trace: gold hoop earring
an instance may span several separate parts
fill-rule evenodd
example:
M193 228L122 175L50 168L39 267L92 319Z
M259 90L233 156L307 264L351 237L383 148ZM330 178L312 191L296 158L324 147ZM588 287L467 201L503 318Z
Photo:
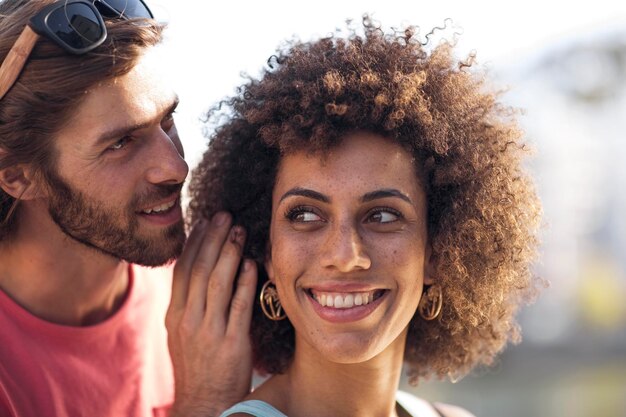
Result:
M420 315L424 320L429 321L433 320L439 316L442 310L443 298L441 286L438 284L432 284L422 296L418 306L418 310Z
M283 310L276 288L269 279L263 286L259 298L260 304L263 312L267 318L273 321L279 321L285 319L286 315Z

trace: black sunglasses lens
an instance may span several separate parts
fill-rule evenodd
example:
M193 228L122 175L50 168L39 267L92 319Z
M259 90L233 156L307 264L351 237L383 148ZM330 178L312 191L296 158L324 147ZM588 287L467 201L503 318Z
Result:
M108 17L117 17L123 16L130 19L133 18L153 18L152 14L145 4L139 0L99 0L115 11L116 16L114 16L102 10L99 10Z
M101 39L103 31L98 18L93 9L84 4L78 3L69 3L53 11L47 18L47 27L68 45L76 49L80 49L89 47Z

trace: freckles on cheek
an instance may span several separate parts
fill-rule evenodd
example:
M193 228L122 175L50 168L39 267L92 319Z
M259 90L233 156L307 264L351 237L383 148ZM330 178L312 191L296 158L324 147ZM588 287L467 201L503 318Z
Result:
M420 267L423 263L424 258L424 254L420 252L416 246L415 248L409 248L404 250L396 248L390 251L383 255L391 264L402 267Z
M284 271L289 273L292 278L296 278L301 275L306 268L306 263L310 258L310 254L305 250L298 246L294 246L282 252L282 255L283 259L281 263L283 266Z
M312 258L314 258L308 250L300 242L292 240L280 240L272 245L272 256L274 268L277 277L285 282L289 281L293 284L297 279L305 273Z

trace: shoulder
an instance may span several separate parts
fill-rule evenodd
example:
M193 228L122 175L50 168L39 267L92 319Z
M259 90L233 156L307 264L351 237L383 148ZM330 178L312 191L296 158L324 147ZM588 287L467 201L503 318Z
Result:
M288 417L270 404L259 400L247 400L234 405L234 406L223 412L220 417L248 417L252 416L261 417Z
M435 403L435 406L440 412L444 417L476 417L472 413L460 407L448 404L442 403Z
M396 401L409 415L416 416L422 416L437 417L441 416L446 417L475 417L475 416L462 408L448 404L440 403L431 404L431 403L404 391L397 391L396 396Z

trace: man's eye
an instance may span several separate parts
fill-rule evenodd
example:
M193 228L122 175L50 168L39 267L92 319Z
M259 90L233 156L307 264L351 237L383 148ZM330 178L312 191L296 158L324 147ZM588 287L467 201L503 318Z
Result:
M172 120L174 119L174 116L175 110L174 110L170 112L163 118L163 121Z
M130 136L126 136L120 139L108 148L108 150L115 151L116 151L120 150L124 148L128 145L132 138Z
M161 124L162 129L167 132L168 131L173 127L174 123L174 111L173 111L169 113L162 119Z
M379 208L381 209L376 209L367 217L367 222L372 223L391 223L396 221L402 216L398 211L388 208Z

